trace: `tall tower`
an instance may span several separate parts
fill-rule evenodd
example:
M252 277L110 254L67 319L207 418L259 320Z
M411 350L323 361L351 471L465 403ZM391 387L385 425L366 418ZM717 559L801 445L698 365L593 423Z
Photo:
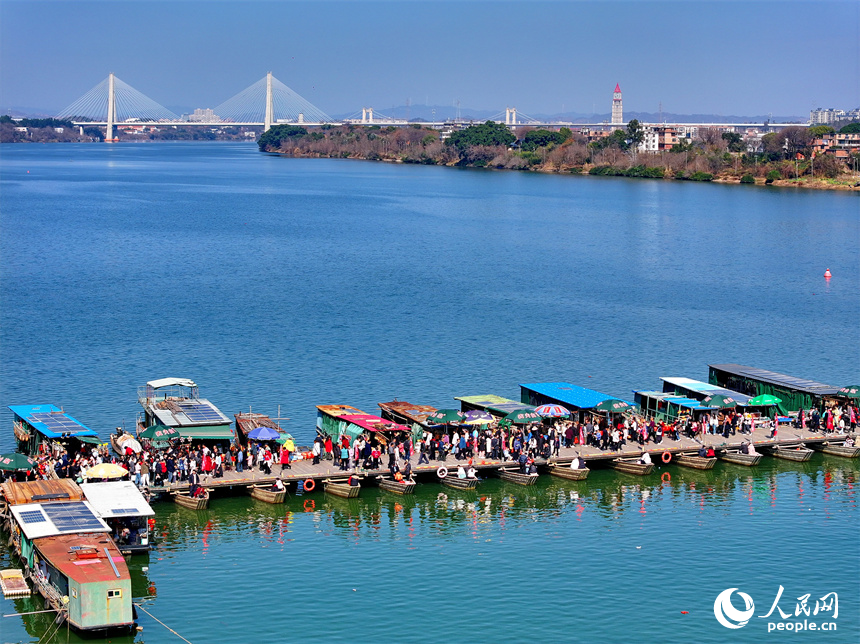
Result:
M266 79L266 100L265 109L264 132L268 131L272 126L274 120L273 107L272 78L272 73L268 71Z
M617 83L613 95L611 118L611 124L616 125L614 124L623 125L622 94L619 83L618 85Z
M113 132L116 116L114 75L112 71L109 75L108 92L108 107L106 133L106 142L112 142L114 138Z

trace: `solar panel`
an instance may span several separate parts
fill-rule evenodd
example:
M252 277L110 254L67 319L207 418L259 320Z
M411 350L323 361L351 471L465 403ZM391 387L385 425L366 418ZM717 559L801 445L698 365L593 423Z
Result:
M40 510L29 510L20 512L20 517L22 521L26 524L38 523L47 521L45 517Z
M208 421L218 421L222 420L221 414L209 405L204 403L184 402L179 404L183 413L191 420L195 422Z
M102 530L103 526L101 522L84 503L63 503L47 504L43 506L43 510L60 532L84 532L94 530Z
M110 511L113 515L122 514L135 514L139 511L135 508L115 508Z
M84 429L79 423L64 414L50 413L35 413L30 415L30 422L34 421L43 424L53 431L60 433L74 431L79 431Z

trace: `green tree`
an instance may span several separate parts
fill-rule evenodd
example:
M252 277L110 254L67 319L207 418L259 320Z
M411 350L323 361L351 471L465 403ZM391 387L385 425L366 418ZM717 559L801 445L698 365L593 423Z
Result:
M299 126L289 125L283 125L277 125L269 129L267 132L263 133L258 141L258 146L261 151L265 151L271 149L279 149L284 141L295 140L305 136L307 133L307 129Z
M487 121L483 124L471 126L454 133L446 140L446 144L457 148L462 153L472 146L509 146L516 140L516 136L505 125L491 121Z
M808 128L808 132L812 138L820 138L826 134L831 134L835 133L835 129L833 127L825 125L816 125Z
M726 141L728 150L731 152L745 152L746 146L740 134L735 132L725 132L721 134L722 139Z
M522 149L526 151L533 151L540 147L544 147L552 143L559 144L565 140L563 135L559 132L555 132L544 129L530 130L523 139Z
M633 147L635 150L641 144L645 137L644 129L637 119L633 119L628 124L626 133L627 145Z
M860 133L860 122L855 122L844 126L840 130L840 134L853 134Z

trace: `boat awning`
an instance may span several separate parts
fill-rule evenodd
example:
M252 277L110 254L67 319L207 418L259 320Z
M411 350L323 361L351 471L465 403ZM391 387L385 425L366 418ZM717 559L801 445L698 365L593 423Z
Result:
M681 408L698 411L712 411L718 408L703 406L700 401L689 397L675 395L670 393L646 390L637 390L633 392L635 396L642 398L648 398L674 405ZM643 404L639 406L645 407Z
M197 387L196 383L190 379L180 378L163 378L150 381L145 384L152 389L158 389L171 386L193 387Z
M10 510L25 536L30 540L38 538L67 534L93 532L110 532L110 528L95 512L91 505L85 501L76 502L38 503L10 506Z
M180 433L182 438L194 440L232 440L234 436L234 429L229 425L211 425L207 426L195 426L175 427Z
M386 421L380 417L368 414L351 414L339 416L339 419L357 426L367 431L377 432L378 431L410 431L409 427L390 421Z
M839 388L830 385L766 370L737 364L717 364L708 366L712 370L718 370L730 374L778 386L787 389L818 396L830 396L838 394Z
M607 400L616 399L616 397L598 391L585 388L565 382L547 382L541 383L520 384L524 397L531 392L538 394L549 401L562 405L572 410L593 408Z
M85 436L97 437L97 433L53 404L41 404L39 405L14 405L7 407L18 419L26 423L40 433L49 438L61 438L74 437L79 438Z
M152 516L156 514L137 487L130 481L109 481L94 483L84 483L80 485L88 502L101 518L121 518L141 516Z
M752 397L745 394L712 384L687 378L679 377L662 377L660 378L664 383L664 392L684 393L689 392L696 394L700 394L704 397L720 394L728 396L734 399L739 405L746 405L748 400Z
M504 416L515 411L526 410L532 410L536 407L528 404L491 394L482 395L455 397L454 399L461 402L461 407L465 410L469 406L485 410L497 416Z

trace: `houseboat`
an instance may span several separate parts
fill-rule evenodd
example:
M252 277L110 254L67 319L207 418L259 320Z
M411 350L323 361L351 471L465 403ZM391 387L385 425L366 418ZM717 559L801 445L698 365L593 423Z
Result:
M781 413L793 412L803 409L820 408L826 398L832 398L838 395L839 387L762 369L732 363L709 365L709 383L716 385L754 397L761 395L773 395L780 399L777 409Z
M418 425L423 429L427 429L431 426L427 421L428 416L438 410L437 408L426 405L419 405L403 401L394 400L390 402L378 403L381 411L382 418L404 425L411 427Z
M12 405L8 407L14 417L14 433L19 451L33 457L50 454L57 458L67 451L71 455L80 450L82 444L99 444L100 440L97 433L53 404L41 404L39 405Z
M556 404L565 407L580 421L585 421L596 406L609 400L613 400L617 397L594 390L585 388L566 382L547 382L543 383L530 383L520 384L521 396L521 403L537 406L548 404Z
M248 444L248 433L263 426L280 433L283 431L277 422L267 415L250 411L248 412L241 412L234 415L236 432L235 431L236 441L240 446L244 446Z
M21 482L6 482L0 488L7 504L4 520L16 552L24 562L24 576L45 599L47 607L57 612L59 622L65 621L78 632L102 635L108 632L133 630L134 624L131 582L129 572L121 552L110 538L111 529L86 500L80 487L68 479Z
M111 537L123 554L141 554L149 551L151 547L149 528L149 520L155 513L138 488L130 481L107 481L94 483L82 483L80 486L86 499L96 512L111 528Z
M180 434L181 439L187 442L228 443L233 441L234 433L231 420L208 400L200 397L198 385L193 380L178 378L165 378L151 381L138 389L138 400L144 411L138 420L138 432L150 426L157 424L176 429Z
M509 414L520 410L534 411L535 406L528 404L505 398L492 394L480 395L455 397L460 403L462 412L475 410L488 412L497 418L503 418Z
M329 436L336 443L341 436L349 436L350 443L361 434L368 434L377 439L380 444L385 445L395 436L404 436L410 432L410 428L374 415L366 413L356 408L346 405L318 405L317 430L321 436Z

